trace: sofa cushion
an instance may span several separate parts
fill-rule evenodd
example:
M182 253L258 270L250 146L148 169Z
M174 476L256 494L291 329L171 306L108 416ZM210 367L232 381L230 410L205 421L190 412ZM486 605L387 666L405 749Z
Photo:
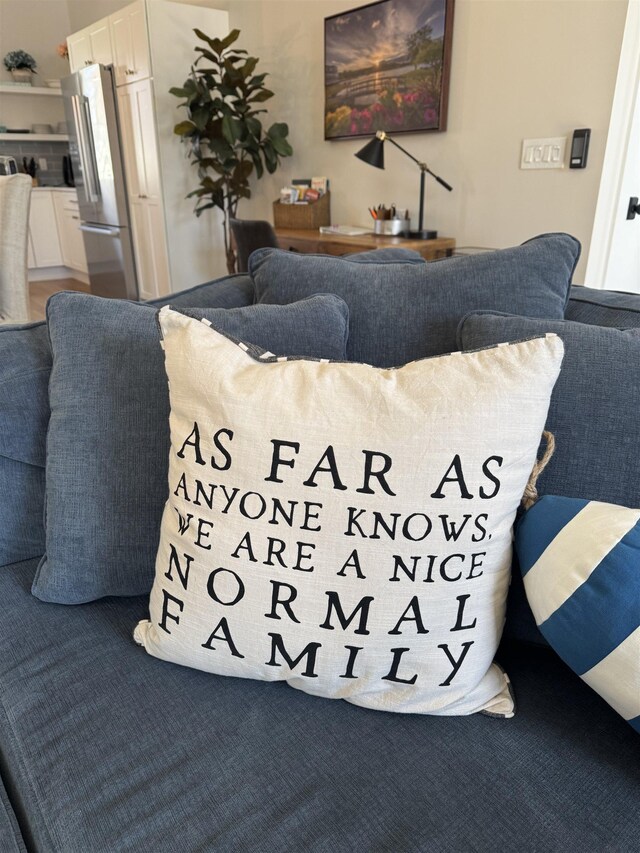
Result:
M572 286L566 312L566 319L593 325L618 328L633 328L640 327L640 295L629 293L595 289L582 286Z
M27 848L21 833L17 819L6 790L0 779L0 849L5 853L27 853Z
M19 326L0 326L0 411L2 415L2 428L0 432L0 565L42 555L45 549L44 509L46 434L49 417L48 385L52 358L46 322ZM149 303L160 306L170 302L176 306L231 307L250 305L253 301L253 286L249 276L231 276L216 282L211 282Z
M45 601L74 604L104 595L132 595L150 591L162 508L166 499L169 438L168 421L169 403L155 310L147 305L65 292L50 298L47 313L53 356L49 393L51 410L47 447L46 488L46 550L34 583L34 594ZM220 328L278 352L344 358L348 317L345 304L335 296L317 296L287 307L271 306L196 310Z
M533 317L563 319L570 282L580 251L578 240L565 234L549 234L531 240L519 247L478 255L452 258L425 264L392 263L355 265L350 258L312 257L263 248L252 254L249 264L259 302L287 303L319 291L336 293L346 301L350 310L349 359L379 366L397 366L419 358L453 351L456 347L456 327L462 316L470 310L481 309L505 311Z
M51 356L46 324L40 323L21 326L0 326L0 409L2 421L0 432L0 566L40 555L44 551L43 502L46 431L49 417L48 390Z
M568 321L544 321L487 312L469 314L460 324L458 342L461 349L468 350L551 332L562 337L566 350L561 373L552 395L547 426L557 441L554 455L538 481L538 493L590 499L630 506L640 506L640 421L636 413L640 410L640 330L633 329L624 331Z
M457 341L461 349L473 349L546 332L557 333L565 343L565 356L561 373L551 398L547 426L556 438L555 454L538 480L538 493L596 500L630 506L640 506L640 423L636 414L640 408L640 330L622 331L567 321L543 321L490 313L469 314L460 324ZM511 588L506 631L510 636L534 642L542 641L523 593L521 580L516 573Z
M574 671L640 733L640 509L630 509L611 504L545 495L526 512L517 529L516 546L527 596L540 630L553 648Z
M150 606L151 620L139 624L135 638L154 656L219 674L288 682L294 688L380 710L451 715L487 711L510 716L513 708L505 675L491 663L502 631L511 557L512 523L534 462L552 388L562 361L562 345L555 335L472 354L457 354L417 361L392 371L359 364L275 359L238 345L203 323L164 307L159 314L172 407L169 484Z
M518 714L508 722L480 715L446 718L387 714L310 696L282 685L215 676L154 659L132 643L131 627L146 614L147 598L107 599L69 609L43 604L29 595L35 561L0 571L0 648L0 747L12 802L21 805L35 842L29 849L73 853L152 850L161 853L209 851L348 853L357 850L397 853L401 851L526 851L635 850L639 833L640 737L550 651L502 649L498 658L510 674L518 699Z

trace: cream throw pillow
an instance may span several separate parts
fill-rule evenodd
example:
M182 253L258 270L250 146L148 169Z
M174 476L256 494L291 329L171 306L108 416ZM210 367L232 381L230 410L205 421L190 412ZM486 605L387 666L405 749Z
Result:
M510 717L513 706L505 674L492 662L502 631L511 560L512 523L536 455L564 347L555 335L489 349L418 360L395 370L359 364L279 359L230 340L203 323L163 307L159 314L171 400L169 494L163 519L148 621L139 622L134 637L153 656L218 674L283 681L310 694L343 699L371 709L449 715L486 711Z

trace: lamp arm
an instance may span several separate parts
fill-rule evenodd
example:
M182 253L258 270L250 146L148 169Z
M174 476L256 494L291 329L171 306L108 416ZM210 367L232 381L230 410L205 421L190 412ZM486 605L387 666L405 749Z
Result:
M428 168L427 164L420 161L411 154L391 137L386 132L383 139L390 142L418 165L423 173L428 173L439 183L449 191L452 191L452 187L443 179L435 174Z
M418 165L422 168L427 167L411 154L391 137L385 133L384 140L391 142L395 146Z

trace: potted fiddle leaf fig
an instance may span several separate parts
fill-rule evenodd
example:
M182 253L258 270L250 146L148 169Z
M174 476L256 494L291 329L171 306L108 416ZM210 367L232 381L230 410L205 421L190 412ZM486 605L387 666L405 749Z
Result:
M205 44L194 48L199 55L182 87L171 88L169 92L184 101L178 106L187 109L187 118L175 125L174 132L188 148L188 157L197 170L200 185L187 195L196 199L195 212L198 217L207 209L219 208L223 215L224 245L228 272L236 270L236 256L230 240L229 220L235 218L240 199L251 197L250 180L254 174L259 180L266 170L271 173L275 172L282 158L294 153L287 139L289 129L286 123L274 123L266 131L259 116L267 111L262 105L274 95L264 84L267 73L253 74L259 61L234 45L240 33L236 28L223 39L209 37L198 29L194 33Z

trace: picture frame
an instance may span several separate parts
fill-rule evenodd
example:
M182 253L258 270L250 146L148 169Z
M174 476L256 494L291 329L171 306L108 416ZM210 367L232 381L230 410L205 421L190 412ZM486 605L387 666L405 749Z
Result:
M324 138L330 140L370 136L380 129L395 134L402 133L446 130L454 11L454 0L378 0L372 3L324 18L325 87Z

